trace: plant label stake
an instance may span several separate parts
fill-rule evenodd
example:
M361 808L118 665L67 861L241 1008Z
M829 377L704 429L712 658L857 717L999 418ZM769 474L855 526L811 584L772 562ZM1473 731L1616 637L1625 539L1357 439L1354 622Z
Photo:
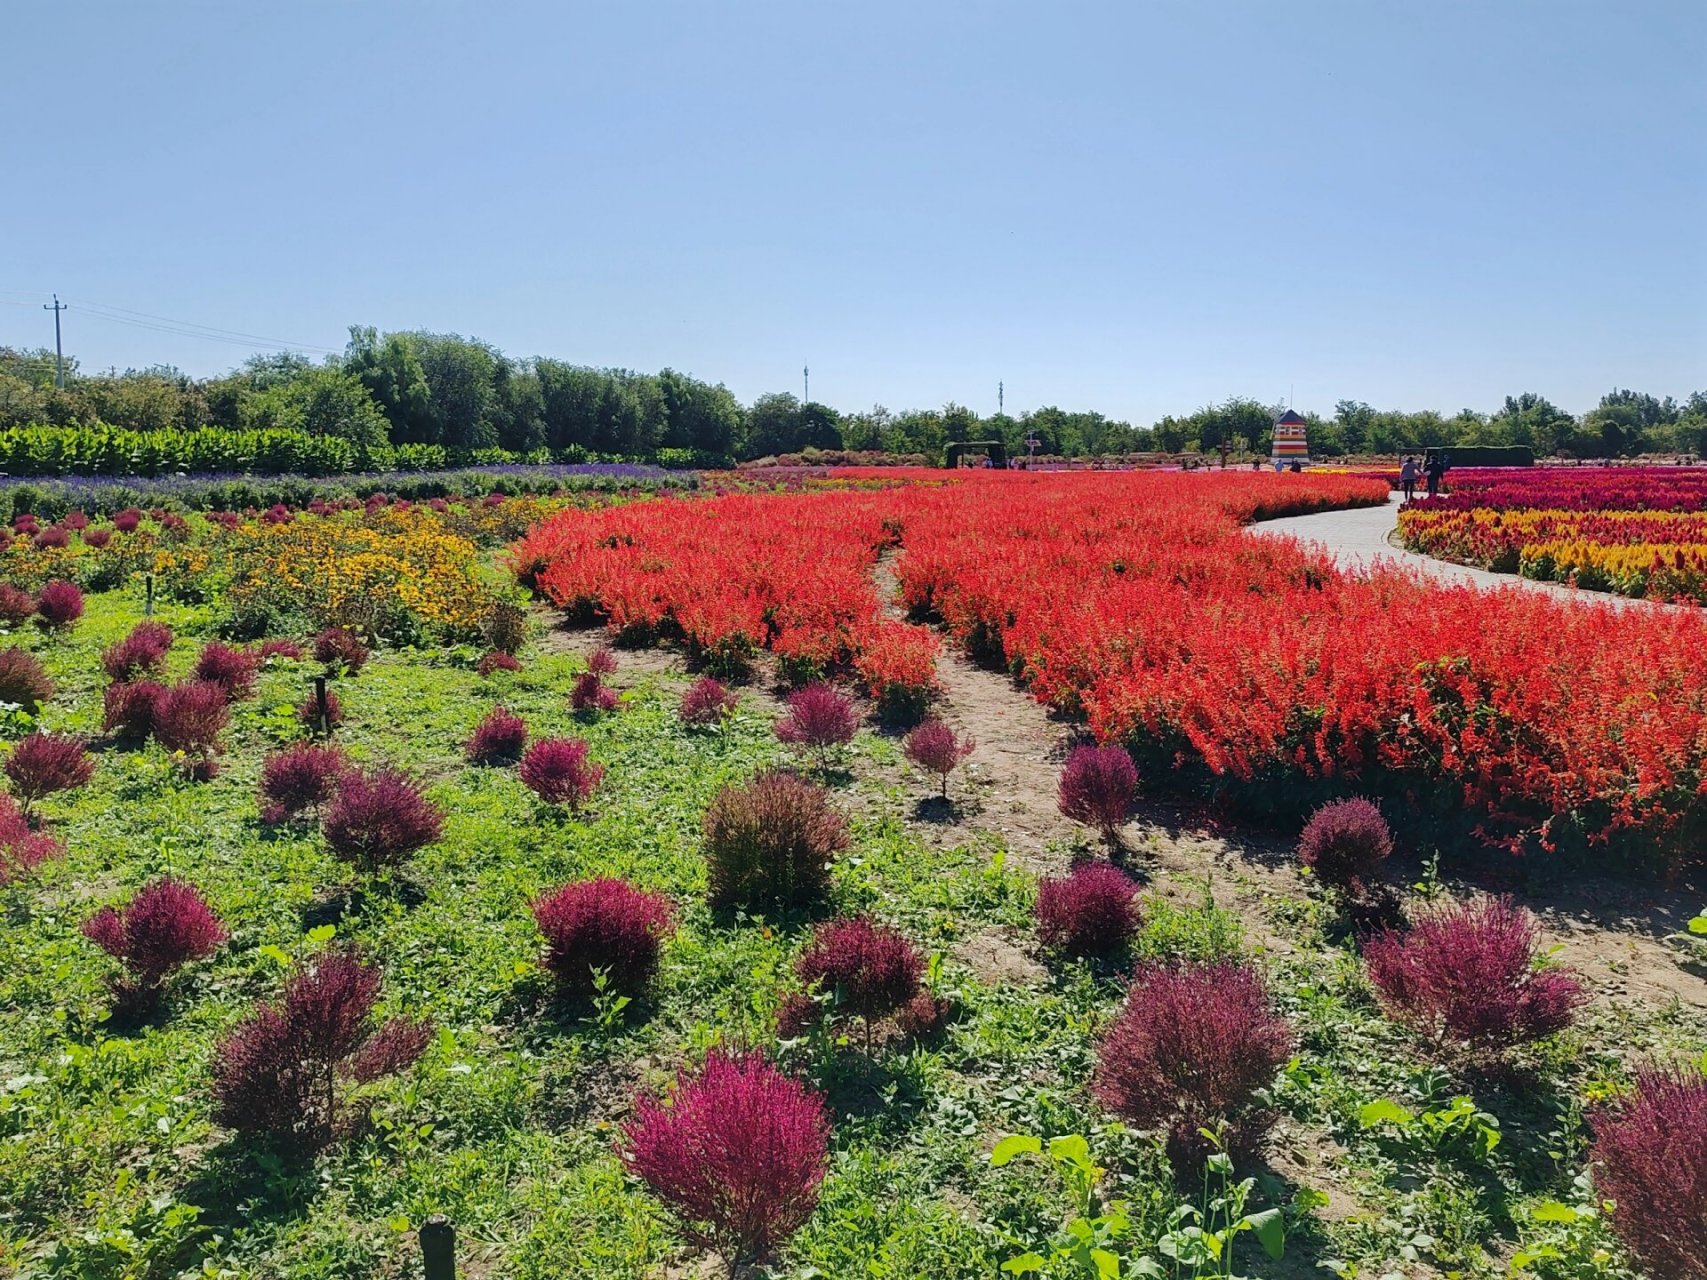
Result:
M144 612L144 617L151 617L154 611L155 589L155 579L153 573L148 573L145 578L146 586L146 594Z
M329 737L331 733L330 712L327 693L327 681L324 675L314 676L316 717L319 731L322 737Z
M418 1237L422 1255L425 1280L455 1280L455 1231L448 1219L442 1214L434 1214L419 1228Z

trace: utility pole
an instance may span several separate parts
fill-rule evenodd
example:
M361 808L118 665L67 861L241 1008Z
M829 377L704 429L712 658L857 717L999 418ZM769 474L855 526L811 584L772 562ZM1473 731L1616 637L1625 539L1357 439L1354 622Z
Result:
M998 386L998 416L1005 416L1004 403L1004 386L1003 382L999 381Z
M803 366L803 404L810 403L809 386L809 366Z
M55 292L53 305L43 304L43 309L51 310L54 314L56 349L56 373L55 386L59 389L64 389L63 362L61 336L60 313L67 309L67 305L59 303Z

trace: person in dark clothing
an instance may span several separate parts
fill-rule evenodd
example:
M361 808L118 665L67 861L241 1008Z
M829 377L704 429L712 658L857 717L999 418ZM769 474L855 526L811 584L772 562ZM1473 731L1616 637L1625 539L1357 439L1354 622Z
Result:
M1438 496L1442 480L1448 468L1443 452L1431 452L1425 466L1425 475L1427 487L1427 496L1432 499Z
M1407 454L1403 459L1399 474L1400 485L1406 502L1414 501L1416 482L1419 472L1415 458Z

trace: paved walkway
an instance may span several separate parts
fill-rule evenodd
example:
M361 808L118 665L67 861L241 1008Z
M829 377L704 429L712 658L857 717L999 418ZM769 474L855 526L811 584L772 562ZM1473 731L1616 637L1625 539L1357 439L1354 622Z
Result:
M1514 574L1498 574L1407 551L1388 538L1396 528L1400 497L1394 494L1385 506L1350 509L1268 520L1252 526L1255 532L1287 535L1323 546L1343 569L1364 569L1383 559L1448 583L1483 588L1521 588L1617 609L1629 607L1664 608L1678 607L1527 579Z

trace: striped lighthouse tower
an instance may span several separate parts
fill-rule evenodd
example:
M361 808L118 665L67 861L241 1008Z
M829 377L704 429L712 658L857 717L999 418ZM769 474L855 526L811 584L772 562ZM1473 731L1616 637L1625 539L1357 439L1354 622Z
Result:
M1275 422L1273 432L1272 460L1278 468L1296 461L1302 464L1309 461L1307 437L1307 419L1288 408Z

